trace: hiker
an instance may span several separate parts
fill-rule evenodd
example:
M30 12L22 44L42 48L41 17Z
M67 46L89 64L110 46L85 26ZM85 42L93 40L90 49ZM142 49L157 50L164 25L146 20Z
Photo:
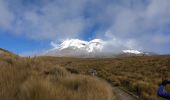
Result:
M168 84L170 84L170 81L164 80L161 84L157 92L158 97L159 96L167 99L170 100L170 91L168 92L164 92L164 87Z
M90 72L92 76L96 76L97 75L97 71L94 69L90 69L90 71L88 72Z

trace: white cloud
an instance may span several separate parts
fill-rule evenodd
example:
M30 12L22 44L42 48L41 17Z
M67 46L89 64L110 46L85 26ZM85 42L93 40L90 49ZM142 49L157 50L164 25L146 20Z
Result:
M112 32L111 34L111 31L107 31L105 34L105 38L106 36L105 40L107 44L105 48L105 51L112 52L119 52L123 50L130 49L142 50L142 47L140 46L138 46L138 44L136 40L134 39L129 39L131 38L124 39L114 36Z
M135 39L136 42L133 42L140 46L140 48L146 51L161 52L168 48L167 47L170 42L170 38L169 37L170 31L168 28L170 25L170 11L166 10L169 9L170 9L170 1L168 0L150 0L147 5L142 5L142 3L138 4L138 6L134 6L137 5L136 3L130 7L118 6L119 10L116 10L115 18L113 20L113 24L108 29L113 35L113 39L114 37L114 36L119 37L120 40L129 39ZM113 7L112 7L113 9L115 8ZM104 35L102 34L101 34L102 36ZM110 37L112 37L111 34Z
M69 38L81 38L85 35L88 30L93 30L95 34L92 33L93 36L97 36L94 38L108 39L114 45L119 44L121 48L123 42L128 47L134 48L134 47L145 50L156 51L160 52L164 50L164 45L170 43L169 38L165 37L170 33L169 25L170 27L170 11L167 9L170 9L170 0L39 0L35 1L15 0L0 0L0 29L11 31L11 33L24 35L30 38L37 39L50 40L54 41ZM107 31L110 31L110 36L106 36L108 35ZM96 25L97 29L93 29ZM113 43L116 41L116 44Z
M10 12L7 6L8 6L7 2L6 4L4 0L0 0L0 14L1 12L0 17L0 27L10 29L11 28L11 24L14 19L14 17L12 13Z

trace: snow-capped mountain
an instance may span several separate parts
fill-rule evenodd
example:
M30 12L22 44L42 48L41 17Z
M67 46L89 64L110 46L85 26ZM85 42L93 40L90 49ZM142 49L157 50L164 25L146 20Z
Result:
M90 53L90 52L101 51L104 45L104 41L103 41L99 39L95 39L91 41L87 42L88 41L84 41L77 39L69 39L71 40L67 40L62 43L61 44L58 49L59 50L69 49L67 48L71 49L76 50L74 49L84 50Z
M63 41L60 45L55 45L55 47L53 49L49 50L45 53L45 55L54 56L59 56L76 57L96 57L101 56L99 57L103 56L107 57L108 56L113 56L121 54L121 55L126 54L140 55L144 53L143 52L139 52L141 51L131 49L123 50L120 51L119 54L112 53L110 52L108 53L104 51L105 47L107 44L108 43L100 39L96 39L89 41L85 41L77 39L70 39L68 40Z
M127 53L138 54L142 54L144 53L137 50L123 50L122 49L123 53Z

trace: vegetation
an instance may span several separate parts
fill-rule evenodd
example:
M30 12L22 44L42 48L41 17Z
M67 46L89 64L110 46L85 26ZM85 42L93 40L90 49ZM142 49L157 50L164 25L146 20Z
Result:
M69 72L63 68L49 62L49 63L36 58L23 58L11 56L10 57L6 56L0 56L0 99L3 100L113 100L113 95L112 88L108 83L103 80L96 77L93 77L85 75L79 75L73 74Z
M112 91L112 87L107 83L103 80L107 80L111 84L122 88L132 92L139 96L140 99L147 100L157 100L161 99L156 94L159 84L165 79L170 79L170 56L142 56L138 57L136 56L132 57L112 58L103 58L98 59L86 58L68 58L46 57L40 57L26 58L17 56L1 55L0 58L0 98L3 100L81 100L113 100L114 97ZM97 73L96 77L92 77L90 70L94 69ZM168 91L168 85L166 91Z
M112 84L112 85L121 87L125 89L134 93L139 96L139 98L146 100L157 100L161 99L156 94L159 84L165 79L169 79L170 81L170 56L166 55L168 56L145 56L135 57L137 56L132 57L112 58L98 59L68 58L45 57L41 57L37 59L43 60L43 62L49 63L53 65L59 65L65 68L69 71L73 73L81 74L86 75L90 75L89 70L92 69L96 69L97 71L97 76L106 80Z
M13 53L7 50L0 48L0 56L8 56L9 57L14 56L18 56Z

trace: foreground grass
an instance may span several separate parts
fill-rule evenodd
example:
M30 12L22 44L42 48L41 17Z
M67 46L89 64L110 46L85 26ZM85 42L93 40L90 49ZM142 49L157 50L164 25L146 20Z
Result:
M89 70L92 69L96 69L97 71L97 76L102 78L106 80L112 84L113 85L122 87L127 90L132 92L139 96L139 98L146 100L158 100L162 98L157 97L156 93L159 85L162 81L164 79L169 79L170 81L170 56L146 56L142 57L133 57L115 58L95 59L90 59L70 58L66 58L46 57L41 57L37 59L42 60L47 63L49 63L55 65L59 65L66 68L68 70L73 73L81 74L86 75L90 75Z
M112 87L107 83L105 81L98 78L85 75L79 75L73 74L62 68L50 62L46 62L38 58L21 58L17 56L14 57L10 56L11 57L7 56L2 57L1 55L0 60L0 99L3 100L113 100L113 98Z
M94 59L68 58L46 57L22 58L12 54L12 55L5 51L4 50L5 54L1 52L0 59L0 98L3 100L81 100L112 100L113 98L112 89L107 83L100 79L95 77L90 77L91 73L90 72L91 69L95 69L97 72L97 77L103 78L109 82L113 85L122 87L127 90L132 92L139 96L140 99L149 100L157 100L161 99L156 95L157 88L163 79L170 79L170 56L156 56L132 57L116 58Z

